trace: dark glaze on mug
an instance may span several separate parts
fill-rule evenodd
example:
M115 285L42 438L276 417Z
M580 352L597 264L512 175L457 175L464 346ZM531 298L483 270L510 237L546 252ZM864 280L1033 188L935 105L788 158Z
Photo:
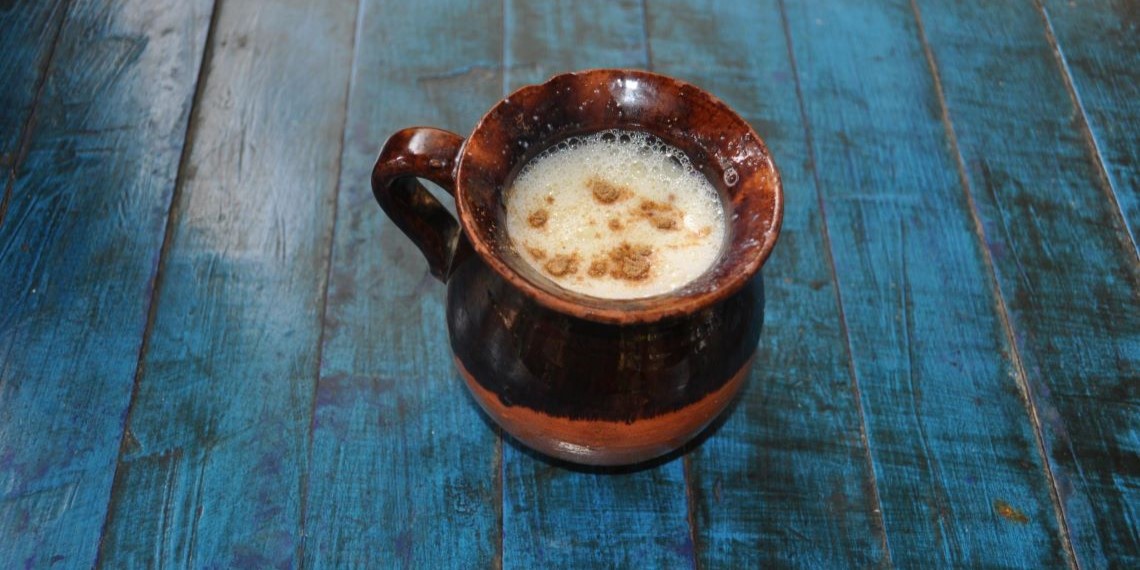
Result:
M604 465L638 463L670 452L696 435L727 407L746 379L763 320L763 289L760 271L778 236L782 210L782 188L766 147L752 129L719 100L689 84L652 73L630 70L594 70L556 76L544 84L521 88L495 106L480 122L468 140L436 128L403 129L387 141L373 172L373 189L379 204L424 253L435 276L448 283L447 316L454 359L472 394L488 415L519 440L545 454L580 463ZM720 192L726 210L727 240L720 257L705 275L668 294L643 299L607 300L577 294L559 287L521 259L506 234L503 191L529 158L570 136L614 128L647 132L684 151ZM435 182L456 196L459 223L414 178L419 176Z
M708 423L729 403L741 387L759 337L763 306L762 281L758 278L723 302L693 314L635 326L592 322L548 309L532 301L476 258L461 265L453 275L448 290L448 325L456 363L478 403L511 434L542 453L585 463L631 463L659 456L680 446Z

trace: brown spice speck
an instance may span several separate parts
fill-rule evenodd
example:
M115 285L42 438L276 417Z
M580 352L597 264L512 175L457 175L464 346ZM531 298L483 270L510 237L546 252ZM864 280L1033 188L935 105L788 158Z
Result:
M620 221L616 218L611 218L608 222L608 226L610 230L615 231L621 231L624 227Z
M551 205L554 203L554 197L551 195L546 195L544 201L545 199L546 204Z
M587 180L587 186L591 191L596 201L603 204L611 204L616 202L629 196L630 192L628 189L613 184L600 178L595 177Z
M576 253L571 255L559 254L554 256L551 260L546 262L542 267L553 276L560 277L573 274L577 272L579 267L579 260Z
M605 258L596 258L591 263L588 269L588 276L596 278L604 277L608 272L608 264Z
M537 260L541 260L545 258L547 254L546 254L545 250L539 248L533 247L527 247L527 251L533 258Z
M1006 502L999 499L994 501L994 506L995 510L999 515L1007 520L1021 524L1029 523L1029 517Z
M610 275L615 278L633 281L640 281L646 279L649 275L651 267L650 257L653 251L650 246L642 244L631 245L627 242L622 242L619 246L611 250L608 254L610 261Z
M662 230L674 230L678 228L681 214L681 212L671 205L665 203L649 200L642 200L638 207L638 214L646 219L655 227Z
M549 219L549 213L544 209L539 209L530 213L527 219L528 223L531 227L538 228L543 227Z

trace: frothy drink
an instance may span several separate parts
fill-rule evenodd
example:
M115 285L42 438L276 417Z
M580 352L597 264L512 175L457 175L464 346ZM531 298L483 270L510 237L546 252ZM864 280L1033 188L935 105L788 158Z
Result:
M612 130L568 139L543 152L526 164L505 194L507 232L520 257L562 287L586 295L614 300L647 297L674 291L700 276L717 260L725 237L725 212L715 189L681 151L651 136L636 132Z

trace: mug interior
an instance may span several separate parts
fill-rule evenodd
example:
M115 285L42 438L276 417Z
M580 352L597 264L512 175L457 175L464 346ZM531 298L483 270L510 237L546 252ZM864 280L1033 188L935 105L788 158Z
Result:
M752 128L721 101L691 84L653 73L635 70L603 69L557 75L543 84L524 87L502 100L483 117L463 147L457 173L456 200L462 226L474 249L492 269L538 302L550 308L592 320L617 323L646 322L692 313L734 293L756 274L771 251L779 231L782 211L782 186L766 146ZM719 192L726 216L726 241L716 262L702 276L667 294L635 299L603 299L568 291L531 267L512 246L506 227L505 191L523 166L536 155L570 137L611 129L646 132L683 151Z

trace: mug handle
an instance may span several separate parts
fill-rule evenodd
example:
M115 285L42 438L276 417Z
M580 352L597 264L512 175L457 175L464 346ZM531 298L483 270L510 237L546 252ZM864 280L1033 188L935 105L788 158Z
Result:
M389 217L421 251L427 260L432 275L442 282L447 282L462 232L457 220L446 209L416 178L423 178L435 182L455 198L455 166L464 139L458 135L441 129L422 127L411 127L397 132L388 139L380 153L372 173L371 183L375 199Z

